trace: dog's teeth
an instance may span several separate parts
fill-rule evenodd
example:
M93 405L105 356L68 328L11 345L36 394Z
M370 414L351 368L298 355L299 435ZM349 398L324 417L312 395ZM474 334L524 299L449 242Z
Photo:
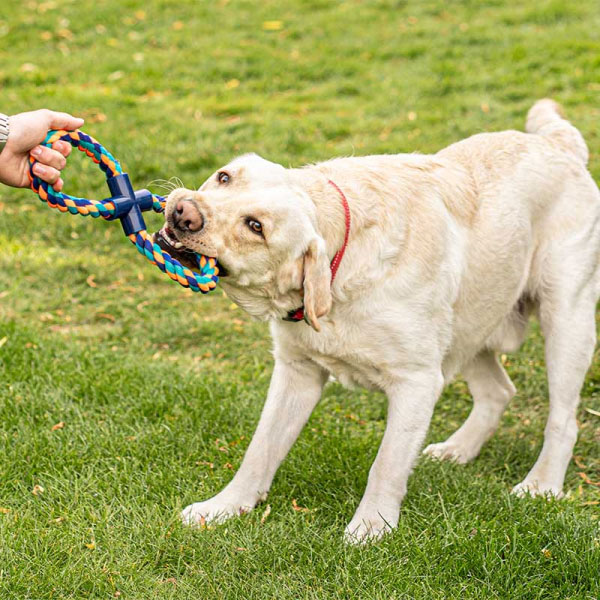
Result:
M172 245L174 245L174 247L178 249L182 247L184 245L180 242L176 242Z

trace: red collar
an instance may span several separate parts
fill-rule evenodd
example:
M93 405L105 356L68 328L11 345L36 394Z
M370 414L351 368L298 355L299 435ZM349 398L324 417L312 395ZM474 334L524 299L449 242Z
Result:
M332 260L330 265L331 271L331 282L333 282L335 278L346 249L349 237L351 222L351 217L348 202L343 192L332 180L328 180L329 184L334 187L340 196L345 216L345 235L342 247L337 251ZM304 308L303 306L299 308L290 310L283 320L295 322L304 320Z

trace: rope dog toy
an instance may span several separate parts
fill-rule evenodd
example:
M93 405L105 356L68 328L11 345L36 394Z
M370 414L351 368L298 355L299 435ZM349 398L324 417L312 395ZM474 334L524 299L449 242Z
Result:
M195 292L207 293L216 287L219 271L216 258L195 254L200 272L195 272L183 265L153 241L153 236L147 232L142 212L152 210L158 213L164 212L166 201L164 197L153 194L145 189L134 191L128 175L124 173L119 162L95 139L81 131L51 130L42 144L50 148L55 141L65 141L86 154L105 173L111 196L103 200L90 200L55 191L52 186L34 175L33 168L37 160L31 156L29 175L32 190L39 196L42 201L64 213L78 214L95 218L101 217L109 221L120 219L125 234L143 256L165 273L173 280Z

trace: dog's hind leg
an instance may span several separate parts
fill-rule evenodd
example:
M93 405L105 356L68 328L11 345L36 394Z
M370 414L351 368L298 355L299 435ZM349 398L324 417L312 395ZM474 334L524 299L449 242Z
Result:
M546 495L561 496L564 479L577 436L576 412L580 398L579 394L592 358L596 339L595 316L596 294L593 289L593 284L589 284L582 289L575 289L563 280L559 294L555 294L540 305L540 319L545 338L545 353L549 385L550 409L541 452L535 464L524 480L512 490L517 494Z
M515 388L498 359L497 355L491 350L484 350L478 354L464 370L463 374L467 382L474 401L473 407L467 419L459 429L444 442L432 444L425 448L424 453L436 458L453 460L462 464L466 463L474 459L479 453L483 445L493 434L497 428L503 412L506 406L515 393Z

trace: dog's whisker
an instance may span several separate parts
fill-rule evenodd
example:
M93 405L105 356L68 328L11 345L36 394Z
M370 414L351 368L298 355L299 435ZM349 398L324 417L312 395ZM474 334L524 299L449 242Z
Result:
M156 179L151 181L148 185L152 185L165 190L169 193L178 188L184 187L183 182L178 177L173 177L169 179Z

